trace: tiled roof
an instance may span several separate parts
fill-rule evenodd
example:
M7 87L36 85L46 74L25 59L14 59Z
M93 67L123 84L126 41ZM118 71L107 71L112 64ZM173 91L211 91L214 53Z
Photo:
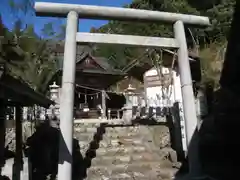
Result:
M55 103L43 95L37 92L33 89L18 76L19 77L15 77L10 73L9 73L8 69L6 69L4 74L0 77L0 88L1 88L5 89L6 93L3 98L7 100L8 103L13 102L18 103L22 105L29 106L35 104L37 104L43 107L47 108L52 104L54 104Z
M92 55L92 53L93 49L90 46L86 45L79 45L77 46L76 63L79 63L89 56L101 67L106 71L110 73L116 74L117 73L122 74L122 71L120 70L115 69L108 63L108 59L104 57L96 57ZM60 47L57 47L57 51L59 60L58 65L59 69L61 70L63 66L63 56L64 48Z

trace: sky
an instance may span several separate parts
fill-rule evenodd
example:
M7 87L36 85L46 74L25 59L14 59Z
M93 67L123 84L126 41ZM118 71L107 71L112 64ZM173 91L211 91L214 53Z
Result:
M42 2L46 2L65 3L80 4L93 5L106 6L121 7L124 5L131 3L132 0L36 0L37 2L41 1ZM24 16L25 21L30 24L34 24L35 32L40 35L41 31L45 24L49 22L53 22L56 24L62 23L66 20L65 19L61 19L48 17L37 17L34 15L29 15L25 17ZM0 0L0 11L2 18L3 22L7 27L11 29L13 27L13 23L16 18L11 11L8 4L10 0ZM79 31L84 32L89 32L92 26L93 27L97 28L107 23L107 21L103 20L93 20L81 19L79 25ZM18 0L13 0L16 1L20 1Z

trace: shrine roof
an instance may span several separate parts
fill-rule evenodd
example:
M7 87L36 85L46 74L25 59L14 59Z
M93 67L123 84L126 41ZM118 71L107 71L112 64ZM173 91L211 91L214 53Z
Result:
M80 70L84 73L84 72L89 73L107 74L112 75L124 75L124 73L120 70L116 69L108 63L108 59L104 57L97 57L92 55L92 51L93 51L91 47L87 45L77 45L76 62L77 66L87 59L89 58L95 62L100 68L98 69L84 69ZM62 71L63 65L63 54L64 50L63 50L62 46L58 48L57 49L56 53L57 52L59 60L58 65L59 70Z
M26 83L19 77L15 77L1 66L0 71L0 99L4 99L5 102L9 105L14 105L18 104L22 106L31 106L35 104L47 108L52 104L54 104L55 103L43 95L35 91Z

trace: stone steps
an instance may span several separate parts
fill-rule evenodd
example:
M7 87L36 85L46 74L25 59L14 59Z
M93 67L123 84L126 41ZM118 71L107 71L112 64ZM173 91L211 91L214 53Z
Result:
M78 140L78 141L82 142L83 141L88 141L93 139L94 135L94 133L88 133L85 132L81 133L75 133L74 135Z
M131 145L130 146L126 146L114 147L104 148L100 148L96 150L96 154L100 156L112 156L110 155L114 156L117 152L117 154L130 154L142 152L146 152L147 150L145 146L139 146L135 147Z
M93 133L97 132L97 128L99 127L79 127L75 128L75 134L84 133L88 132L89 133Z
M169 161L165 160L160 160L162 161L156 160L152 160L154 161L135 161L130 163L126 163L124 162L115 164L111 163L107 164L108 163L100 163L97 165L92 165L90 169L89 170L91 171L103 169L107 169L113 171L111 170L116 170L127 169L125 168L132 169L140 167L138 166L143 167L147 169L150 168L172 168L172 164Z
M136 179L164 179L169 179L169 180L173 177L176 172L176 170L171 167L165 167L156 162L154 163L143 163L138 163L126 165L117 165L105 166L99 167L101 166L96 166L88 170L88 178L86 179L101 179L101 177L105 177L107 180L107 176L110 179L119 179L117 178L124 179L133 179L133 177Z
M110 138L126 137L129 136L143 136L145 135L138 132L125 132L123 133L119 132L121 133L117 132L109 132L106 128L106 132L105 137Z
M116 133L121 134L130 133L134 133L143 134L139 131L141 127L142 126L131 126L123 127L119 126L121 127L107 127L106 129L106 133Z
M84 158L87 151L91 155L91 166L87 170L87 176L86 180L135 180L133 179L142 180L170 180L176 171L173 167L173 164L166 158L168 154L167 150L162 151L154 145L152 133L147 126L132 126L126 125L124 126L116 125L116 122L112 122L103 126L95 121L90 122L84 121L86 122L77 125L75 132L75 137L79 140L79 144ZM95 143L95 147L90 148L90 143ZM93 138L98 134L102 138Z
M127 163L125 164L134 163L138 163L145 162L149 163L163 160L157 154L143 153L136 153L131 155L125 154L117 154L114 156L107 156L97 157L93 159L91 163L93 165L91 166L102 165L111 165L122 164Z
M97 134L99 134L99 130L100 124L98 123L88 123L84 124L77 124L74 129L74 137L79 141L80 151L83 157L87 156L86 155L86 153L90 148L90 144L94 142L95 141L94 136Z
M132 139L129 137L130 138L120 139L111 139L108 141L102 141L99 143L99 147L102 148L114 147L125 146L130 146L128 145L135 146L141 146L143 144L143 140L138 138L134 139Z

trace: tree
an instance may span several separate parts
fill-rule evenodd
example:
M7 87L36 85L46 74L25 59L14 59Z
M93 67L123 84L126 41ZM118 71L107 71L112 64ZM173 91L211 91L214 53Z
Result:
M15 18L16 22L20 21L21 23L21 28L24 28L29 25L29 19L34 19L34 11L33 7L34 3L34 0L8 0L11 13ZM41 36L46 39L50 39L51 38L60 40L64 39L65 35L65 26L66 28L65 22L58 18L55 20L53 20L45 24L43 28L42 27L42 32Z
M203 77L204 81L214 80L216 84L220 75L221 66L223 62L219 55L223 52L226 46L226 39L230 26L235 0L205 0L201 1L189 0L133 0L133 2L125 7L132 8L160 11L183 13L207 16L210 18L212 24L209 28L203 29L193 29L190 27L186 26L186 34L189 48L199 48L199 53L204 59L202 65ZM125 34L142 35L153 36L172 37L173 33L172 26L169 26L158 23L150 23L148 24L111 21L98 29L93 29L93 32ZM132 59L138 58L143 50L126 48L124 47L116 47L105 45L99 47L95 53L100 56L109 57L111 62L113 61L111 57L114 57L118 64L122 67L126 66Z
M25 54L24 59L24 63L21 64L21 68L18 68L18 72L15 68L15 72L17 71L25 81L29 83L36 91L43 93L45 93L48 87L48 84L57 69L56 64L56 57L54 51L50 46L51 42L48 41L40 38L35 34L33 30L33 26L28 26L28 27L19 33L18 43L20 47L24 50Z
M94 32L107 33L127 34L138 35L151 36L172 37L173 35L173 31L171 26L165 24L155 23L136 23L126 22L110 21L107 25L103 26ZM200 14L196 9L191 7L186 1L178 0L172 0L168 1L160 0L151 1L147 0L135 0L130 4L126 6L129 8L145 9L161 11L177 12L195 14ZM118 62L126 59L125 62L121 63L123 67L129 62L133 59L139 57L139 52L142 52L142 49L119 47L116 48L108 46L101 46L100 51L95 52L97 55L111 57L114 55ZM107 54L108 48L109 50L110 54Z
M201 14L207 16L211 19L212 26L208 28L206 34L207 32L208 37L211 42L213 41L222 42L226 41L229 30L231 26L231 24L233 13L235 2L235 0L222 0L221 3L206 11L201 11Z
M25 81L33 88L38 92L45 93L48 87L48 84L57 69L56 66L56 58L53 49L49 48L50 41L42 39L34 32L34 25L28 25L25 29L21 30L21 21L16 21L15 25L12 31L9 31L1 22L0 31L1 40L0 43L0 57L1 61L5 63L8 70L10 74Z
M48 86L49 81L50 81L57 70L57 59L54 52L53 42L63 39L64 29L64 24L60 23L56 21L56 24L52 24L55 22L50 22L45 25L45 31L47 38L44 39L42 38L34 32L34 26L25 22L23 16L31 14L33 1L31 0L25 0L13 1L8 1L12 12L15 16L16 21L14 22L14 26L11 31L4 27L4 26L1 22L0 30L1 34L0 49L0 58L6 63L7 67L12 75L16 77L20 78L29 84L33 88L37 91L41 93L46 93ZM18 49L22 56L17 56L14 60L10 55L17 50ZM60 24L60 30L55 32L56 25Z
M17 67L19 63L23 62L22 61L22 57L24 56L24 53L17 43L15 38L12 33L7 30L7 29L3 24L0 15L0 62L2 62L6 64L8 69L9 66Z
M46 23L42 29L42 36L45 38L43 39L48 39L61 40L65 39L66 25L67 24L65 24L61 21L57 21L55 22L48 22L47 25Z

